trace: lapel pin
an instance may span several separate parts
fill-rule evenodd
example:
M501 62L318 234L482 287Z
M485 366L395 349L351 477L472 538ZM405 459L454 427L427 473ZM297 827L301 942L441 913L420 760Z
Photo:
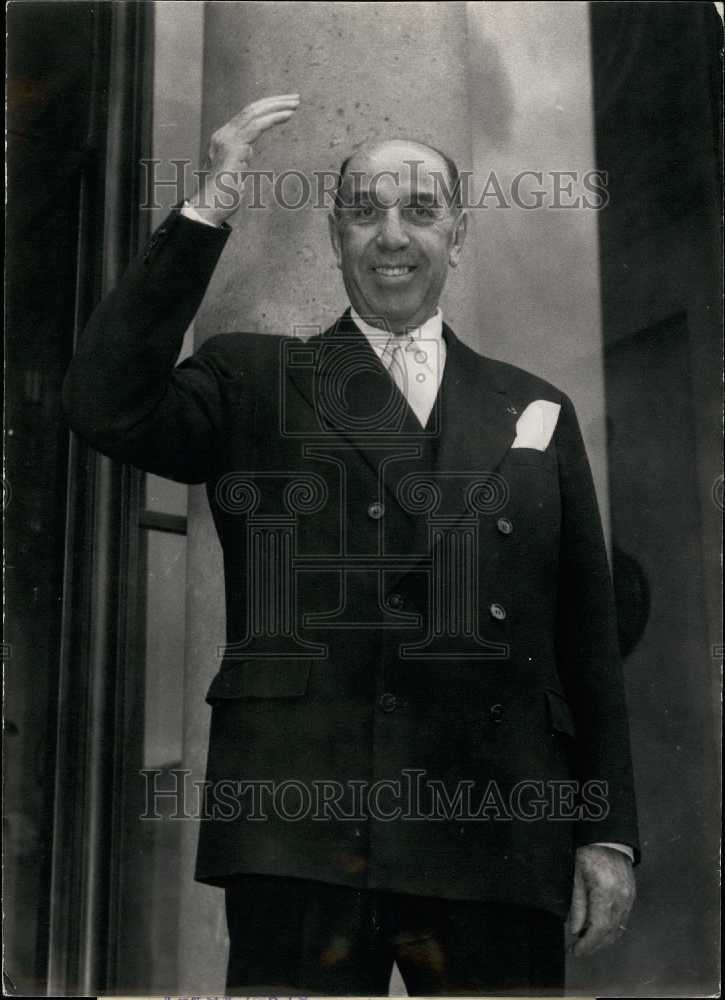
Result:
M516 407L512 405L508 405L506 412L514 416L518 414L518 411Z

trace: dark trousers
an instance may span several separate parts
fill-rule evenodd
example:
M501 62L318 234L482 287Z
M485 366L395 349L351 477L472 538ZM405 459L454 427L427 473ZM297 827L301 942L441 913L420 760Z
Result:
M226 886L226 909L230 941L227 994L387 995L393 962L397 963L409 995L493 994L562 995L564 984L564 921L550 912L490 902L458 901L349 888L308 880L251 875L238 877Z

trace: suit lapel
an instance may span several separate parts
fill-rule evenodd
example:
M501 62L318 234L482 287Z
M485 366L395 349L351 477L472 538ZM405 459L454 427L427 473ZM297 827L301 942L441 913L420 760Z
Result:
M332 433L342 437L356 449L379 479L383 456L389 456L383 481L390 497L395 498L398 479L411 468L409 462L422 455L429 433L421 427L406 400L364 335L352 321L348 311L330 328L320 336L312 338L301 348L292 350L307 351L310 356L308 365L299 366L287 364L287 374L314 412L314 424L309 433L328 437ZM408 461L395 461L395 456L407 457Z
M440 505L447 516L467 513L462 496L456 504L453 499L460 490L455 484L458 478L469 484L476 477L482 478L494 472L514 441L516 414L494 364L462 343L448 326L443 325L447 348L446 365L438 403L439 442L436 467L447 502Z
M404 508L418 509L414 551L429 554L433 539L452 530L461 519L475 517L477 511L494 509L507 495L507 486L496 471L514 440L516 415L493 363L477 354L461 342L448 326L443 324L447 350L444 374L438 396L428 424L430 433L428 459L419 471L408 465L409 473L398 486L400 498ZM426 511L421 511L421 502L425 503Z
M464 345L445 323L443 331L447 347L446 363L440 390L426 429L422 429L407 403L362 332L353 324L348 311L324 333L290 350L307 356L306 365L290 364L288 353L287 374L311 408L315 419L309 423L309 437L339 435L354 446L379 480L382 454L400 455L401 459L387 464L383 481L389 497L395 499L417 526L421 543L426 531L426 519L420 517L420 508L405 501L406 490L400 491L401 479L410 485L433 478L440 500L433 516L444 518L449 525L472 512L468 490L478 481L486 489L496 489L496 479L491 478L514 440L516 415L494 364ZM432 458L420 463L420 472L416 472L416 459Z

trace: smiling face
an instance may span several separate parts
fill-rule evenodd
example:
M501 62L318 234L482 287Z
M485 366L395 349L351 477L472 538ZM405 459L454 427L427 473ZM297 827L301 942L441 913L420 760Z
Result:
M435 312L450 267L457 266L465 237L467 216L454 205L447 206L440 180L450 183L447 165L438 153L425 146L402 140L393 140L357 153L348 161L339 192L341 207L330 218L330 233L333 247L350 302L361 317L373 325L399 332L419 326Z

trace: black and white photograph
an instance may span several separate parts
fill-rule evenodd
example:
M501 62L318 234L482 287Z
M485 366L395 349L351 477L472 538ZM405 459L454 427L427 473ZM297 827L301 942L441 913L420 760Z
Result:
M3 509L3 994L7 996L213 998L406 997L715 997L720 995L723 419L723 3L482 0L470 2L331 2L235 0L14 0L6 4L6 167Z

